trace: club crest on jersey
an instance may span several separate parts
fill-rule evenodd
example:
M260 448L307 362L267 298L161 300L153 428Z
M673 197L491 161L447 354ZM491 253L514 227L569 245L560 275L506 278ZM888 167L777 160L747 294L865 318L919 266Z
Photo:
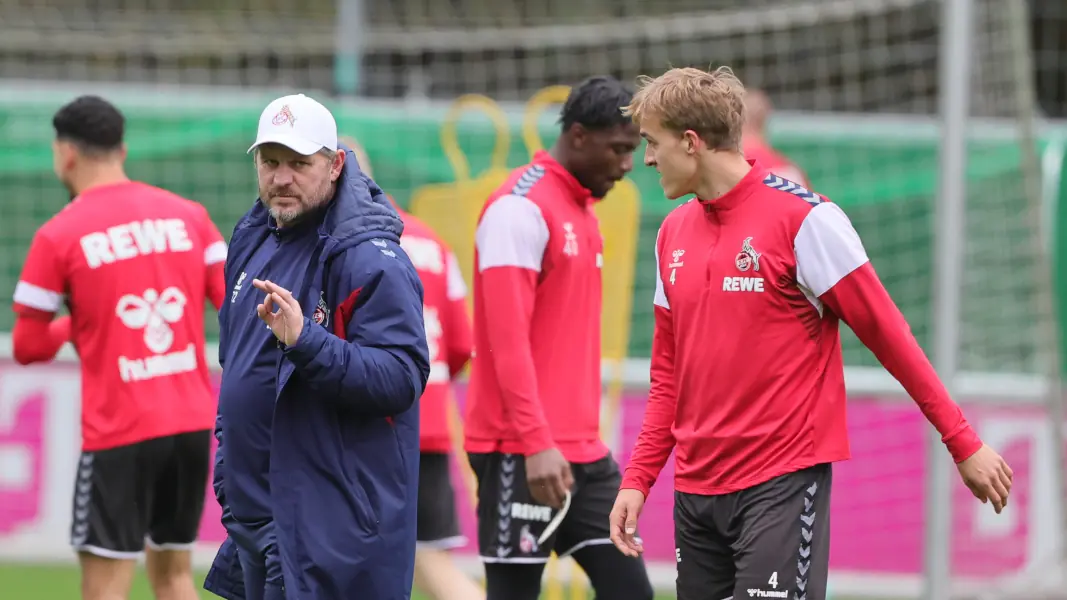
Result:
M284 105L277 114L273 117L272 122L275 126L280 126L288 123L291 127L295 127L295 123L296 119L288 105Z
M312 316L312 321L319 325L325 325L329 317L329 311L328 306L324 298L324 293L320 292L320 298Z
M529 525L524 525L520 531L520 542L519 540L520 551L525 554L537 553L539 546L537 539L530 530Z
M738 270L745 272L751 269L755 272L759 272L759 260L762 254L755 251L751 243L753 238L751 236L744 239L741 252L738 253L735 259L735 263Z

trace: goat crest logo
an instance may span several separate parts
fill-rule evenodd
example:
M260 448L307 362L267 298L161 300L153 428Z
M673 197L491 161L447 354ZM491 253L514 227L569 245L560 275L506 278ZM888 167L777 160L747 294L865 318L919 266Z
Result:
M316 307L313 312L311 320L316 324L323 325L328 321L329 315L329 309L324 297L324 293L320 293L320 298Z
M280 126L288 123L292 129L295 125L296 119L288 105L284 105L272 119L272 123L277 126Z
M759 272L759 260L762 255L755 251L751 243L753 238L751 236L744 239L741 252L738 253L735 259L735 263L738 270L744 272L751 269L755 272Z

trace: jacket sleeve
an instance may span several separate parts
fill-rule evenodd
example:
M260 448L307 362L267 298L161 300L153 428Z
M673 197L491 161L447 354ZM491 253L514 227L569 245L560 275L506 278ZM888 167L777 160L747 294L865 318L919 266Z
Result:
M407 411L422 394L430 371L427 342L423 320L423 289L417 273L397 243L375 240L349 249L331 263L328 275L330 294L336 307L332 316L332 332L305 317L304 327L296 343L284 349L285 357L294 364L300 377L331 400L366 415L387 417Z
M982 442L951 397L913 335L907 322L881 283L868 259L859 237L844 212L833 203L817 205L806 217L797 234L795 244L798 283L844 321L873 353L890 374L900 382L927 419L942 434L942 440L957 463L973 455L981 446Z

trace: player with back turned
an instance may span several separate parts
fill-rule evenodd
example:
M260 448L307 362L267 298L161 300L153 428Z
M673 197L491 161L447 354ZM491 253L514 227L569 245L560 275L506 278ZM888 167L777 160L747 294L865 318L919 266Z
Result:
M66 341L72 341L81 361L82 403L82 453L77 467L71 539L82 566L82 599L127 598L136 562L148 545L147 570L156 598L194 600L197 596L192 579L190 550L198 534L210 464L210 438L216 409L205 358L204 319L205 298L220 307L224 295L223 266L228 250L225 242L203 206L151 185L129 180L125 174L124 117L103 98L83 95L55 113L54 169L73 200L36 232L13 297L16 320L13 336L14 356L20 364L51 361ZM71 316L54 318L65 304Z
M990 501L999 514L1009 498L1013 473L998 454L983 444L945 389L871 265L859 237L840 207L742 155L740 138L744 114L744 87L727 67L709 73L685 67L645 81L628 109L648 143L644 163L657 168L667 198L697 195L670 213L661 225L656 244L657 271L650 396L641 430L611 516L612 539L624 555L638 556L643 548L633 533L646 496L670 454L675 449L675 527L679 600L755 597L825 600L828 570L831 463L850 458L845 415L846 395L839 328L843 320L900 383L941 435L966 485L982 502Z
M640 142L636 126L620 113L633 94L612 77L593 77L574 87L561 110L561 134L551 150L536 153L531 163L515 170L485 205L476 230L475 274L473 278L475 348L466 410L465 448L478 481L479 550L485 567L488 600L536 600L540 594L543 567L553 551L562 556L572 555L590 578L597 597L618 600L650 600L653 595L642 560L621 555L611 547L606 518L621 480L618 466L600 437L601 365L600 339L603 242L593 205L632 169L632 154Z

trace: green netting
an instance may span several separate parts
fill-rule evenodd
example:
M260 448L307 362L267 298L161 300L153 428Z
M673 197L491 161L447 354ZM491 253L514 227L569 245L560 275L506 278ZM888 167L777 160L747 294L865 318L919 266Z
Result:
M933 217L937 180L937 137L927 123L850 118L844 123L824 116L779 119L772 141L807 171L815 189L842 205L863 237L876 268L924 344L930 332L930 299L934 274ZM1025 372L1033 370L1035 349L1032 310L1033 286L1031 228L1019 208L1023 205L1018 146L1008 135L980 135L970 148L968 225L970 239L963 316L965 369ZM254 169L246 152L266 98L226 99L174 94L147 99L119 99L128 119L129 175L203 202L227 237L234 223L255 198ZM0 188L6 192L6 219L0 221L0 293L8 304L27 247L35 229L67 201L67 195L51 174L50 119L55 109L72 95L34 94L30 100L16 100L13 94L0 94ZM373 161L377 181L403 205L414 190L426 184L451 181L454 177L438 140L445 107L371 103L333 104L341 130L361 139ZM643 196L631 356L649 356L653 278L652 248L660 219L675 205L662 198L655 171L638 165L632 176ZM458 135L475 172L486 166L495 138L486 119L474 115L462 120ZM521 165L527 158L519 133L518 111L508 110L513 126L509 166ZM846 360L853 365L874 364L874 359L847 335ZM541 122L544 135L550 140L555 129L550 117ZM0 330L11 327L10 311L2 311Z

